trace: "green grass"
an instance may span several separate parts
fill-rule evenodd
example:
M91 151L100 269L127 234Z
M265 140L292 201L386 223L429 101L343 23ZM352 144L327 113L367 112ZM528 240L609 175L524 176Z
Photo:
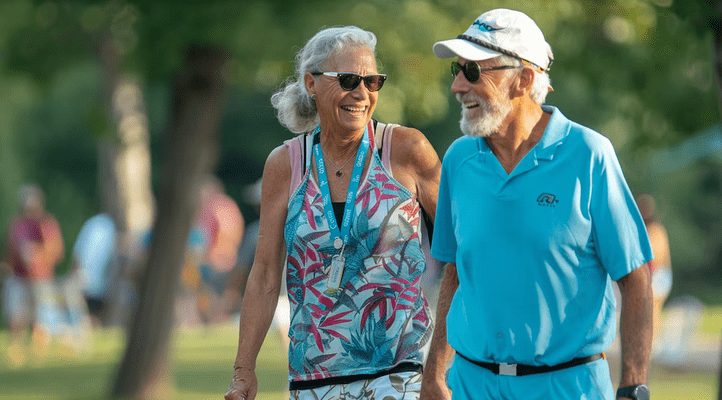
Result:
M722 306L708 306L705 310L704 316L701 325L700 330L705 333L718 335L722 333Z
M6 331L0 331L0 400L23 399L77 400L106 399L115 375L115 369L123 351L123 336L118 330L104 330L95 332L93 349L84 354L71 356L64 354L56 344L42 361L31 360L23 367L11 369L6 361L9 339ZM221 399L230 381L237 342L237 326L228 325L176 333L173 341L174 377L176 388L176 398L180 400ZM701 371L679 372L653 367L650 372L650 386L654 400L716 399L717 389L717 371ZM287 370L285 350L281 348L278 338L271 334L265 342L258 359L259 400L279 400L288 398L285 391ZM722 307L709 307L706 311L701 330L707 334L719 334L722 330ZM615 379L616 368L612 368Z
M7 352L9 341L7 330L0 333L0 400L34 399L63 400L77 400L106 399L115 377L116 369L122 355L123 334L116 330L101 330L93 335L93 349L83 354L73 355L64 354L59 345L54 344L46 357L41 360L30 360L22 367L13 368L8 365ZM229 325L176 333L174 340L173 351L176 398L180 400L221 399L228 387L232 373L237 343L238 327ZM286 355L277 338L270 334L264 344L258 360L259 400L276 400L288 398L285 391L287 375Z

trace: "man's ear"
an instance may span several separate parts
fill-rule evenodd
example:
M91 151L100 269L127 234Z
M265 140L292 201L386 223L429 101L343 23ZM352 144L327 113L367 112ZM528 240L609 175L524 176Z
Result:
M316 81L311 73L307 72L304 75L304 82L307 92L309 96L315 95L316 93L315 85Z
M514 88L519 96L527 95L531 92L534 82L536 75L532 69L528 68L523 68L521 71L515 85Z

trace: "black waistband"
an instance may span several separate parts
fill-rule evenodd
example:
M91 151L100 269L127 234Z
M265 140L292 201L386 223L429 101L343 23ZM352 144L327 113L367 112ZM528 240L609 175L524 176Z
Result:
M345 376L332 377L305 381L291 381L289 384L289 390L304 390L313 389L329 385L346 384L362 380L373 379L392 374L406 372L417 372L421 373L423 369L422 365L412 362L403 362L392 368L374 373Z
M497 364L472 360L458 352L455 353L468 361L476 365L486 369L497 375L522 376L556 371L588 363L606 357L603 352L601 353L586 357L573 359L567 362L551 366L533 366L518 364Z

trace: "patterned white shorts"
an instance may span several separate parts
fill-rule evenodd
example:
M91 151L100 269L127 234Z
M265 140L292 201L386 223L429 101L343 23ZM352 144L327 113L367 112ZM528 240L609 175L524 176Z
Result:
M313 389L297 390L290 391L290 400L354 400L358 399L377 400L417 400L420 395L422 376L420 372L399 372L372 379L366 379L357 381L347 384L337 384L329 385Z

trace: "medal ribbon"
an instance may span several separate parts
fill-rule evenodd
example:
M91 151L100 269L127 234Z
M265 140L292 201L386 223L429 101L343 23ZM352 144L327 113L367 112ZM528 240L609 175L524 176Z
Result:
M319 180L319 184L322 197L322 201L329 227L332 242L341 237L344 246L347 243L349 235L351 222L351 216L354 206L356 196L360 183L361 176L367 152L373 139L369 135L371 122L365 129L363 137L358 149L346 198L342 222L340 230L334 213L329 190L327 173L320 143L320 133L321 129L320 124L313 133L314 137L314 143L313 148Z

